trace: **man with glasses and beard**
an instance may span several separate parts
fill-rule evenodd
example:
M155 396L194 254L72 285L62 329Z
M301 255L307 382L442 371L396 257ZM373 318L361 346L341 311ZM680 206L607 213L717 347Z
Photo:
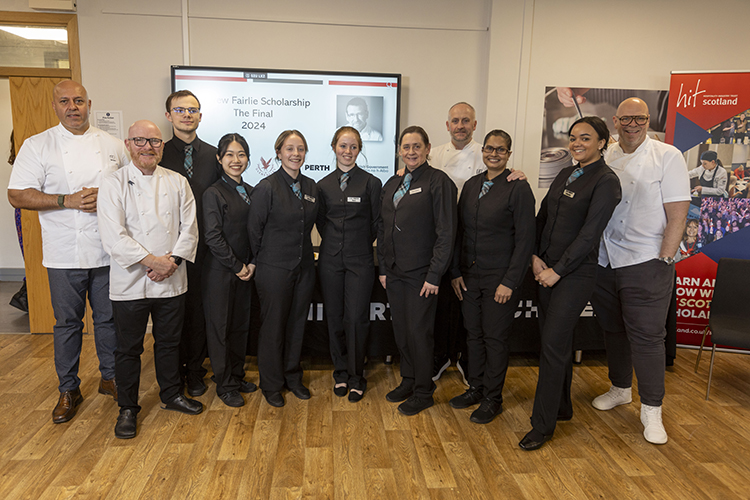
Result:
M139 386L144 337L150 315L154 342L154 360L161 401L166 409L194 415L203 412L202 403L182 396L179 369L179 344L185 310L185 297L188 287L186 266L182 262L195 260L198 237L196 218L196 206L190 186L185 178L159 166L164 145L158 128L153 122L142 120L130 126L125 143L132 159L129 164L104 179L100 190L98 218L102 244L111 257L110 297L112 301L117 335L116 371L119 387L118 402L121 410L114 430L116 438L125 439L136 437Z

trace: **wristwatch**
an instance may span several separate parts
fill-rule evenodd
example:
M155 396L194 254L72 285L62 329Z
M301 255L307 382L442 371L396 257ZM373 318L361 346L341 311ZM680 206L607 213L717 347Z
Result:
M173 255L172 258L174 261L174 263L178 266L182 263L183 259L182 257L176 256Z
M672 257L660 257L658 260L668 265L672 265L675 263L675 259Z
M58 206L62 209L64 209L65 208L64 204L65 196L67 196L63 194L59 194L57 200Z

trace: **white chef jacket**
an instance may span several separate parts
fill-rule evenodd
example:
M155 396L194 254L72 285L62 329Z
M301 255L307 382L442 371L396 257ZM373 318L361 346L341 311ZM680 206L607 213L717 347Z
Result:
M602 235L599 254L599 265L605 267L609 264L613 269L637 264L658 258L667 222L666 214L663 205L667 203L690 200L690 185L686 164L682 154L676 147L648 138L631 154L624 153L618 143L609 146L605 154L605 162L619 176L623 195Z
M123 142L101 130L90 126L83 135L74 135L60 124L25 140L13 166L8 188L20 190L32 188L47 194L72 194L86 187L98 187L102 178L130 161ZM87 213L71 209L43 210L38 211L42 233L43 251L43 265L48 268L71 269L88 269L109 265L109 257L101 246L96 213Z
M170 252L174 255L193 262L195 258L198 238L195 201L188 180L183 176L158 165L152 175L144 175L132 162L103 179L99 192L98 217L102 243L105 251L111 255L110 278L110 300L117 301L173 297L187 292L186 264L181 264L172 276L158 283L148 279L147 268L138 262L149 255L162 256Z
M431 150L429 163L433 167L444 171L453 181L457 188L459 198L464 184L470 177L487 170L483 162L482 149L482 145L473 140L461 150L456 149L452 142L446 143Z

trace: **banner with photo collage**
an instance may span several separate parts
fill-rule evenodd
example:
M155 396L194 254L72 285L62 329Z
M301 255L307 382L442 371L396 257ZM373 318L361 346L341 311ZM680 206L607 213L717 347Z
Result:
M691 181L691 204L677 262L677 340L678 344L699 345L708 320L718 260L723 257L750 259L750 179L748 123L750 119L750 72L673 72L671 78L666 133L666 142L674 144L685 156Z

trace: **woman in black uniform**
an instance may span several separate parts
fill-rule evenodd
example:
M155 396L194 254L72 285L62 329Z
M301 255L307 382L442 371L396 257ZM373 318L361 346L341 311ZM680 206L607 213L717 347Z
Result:
M482 152L487 171L474 176L465 183L458 205L458 229L451 273L453 289L461 302L470 363L468 377L470 387L465 393L450 399L450 406L460 409L481 403L469 418L472 422L484 424L492 421L502 410L502 392L508 365L508 342L518 300L518 292L525 276L535 243L535 200L528 181L506 182L510 172L506 167L511 154L511 137L503 130L493 130L485 136Z
M255 280L261 307L261 323L258 342L258 364L260 376L260 386L267 401L271 406L280 407L286 404L281 392L285 385L298 399L310 399L310 392L303 384L300 360L306 319L315 281L314 260L311 233L319 208L317 187L314 181L300 173L308 148L304 136L297 130L286 130L276 139L275 148L280 168L264 179L253 189L248 227L251 248L257 264Z
M203 197L204 240L209 248L202 273L203 304L206 313L207 345L218 396L228 406L239 407L245 404L240 392L249 393L257 389L256 385L244 380L245 373L244 366L250 322L250 304L251 296L250 281L256 266L250 263L251 255L247 227L251 186L243 182L241 175L247 168L250 156L248 144L240 134L227 134L219 141L217 158L223 170L222 177L205 191Z
M388 295L395 339L400 355L400 369L402 380L399 386L385 395L389 402L405 401L398 408L404 415L415 415L433 405L433 335L439 283L449 266L456 229L456 208L457 190L455 184L445 173L430 166L427 161L430 150L428 135L420 126L410 126L403 131L399 139L399 153L407 169L403 177L397 175L390 178L383 187L381 198L382 225L378 235L379 278Z
M538 449L551 438L558 420L571 420L573 411L570 393L572 377L573 339L574 329L580 315L592 295L595 284L600 237L621 197L619 177L604 163L602 156L609 139L609 132L605 123L598 117L584 117L574 122L569 132L569 148L577 164L562 170L552 183L537 215L537 239L535 253L532 257L532 269L539 286L539 303L541 346L538 381L531 420L533 429L520 441L519 446L526 451Z
M380 201L381 183L376 177L357 166L356 161L362 147L361 137L356 129L346 126L337 130L331 144L336 157L337 169L318 182L320 205L317 227L322 239L318 267L328 326L331 357L334 364L334 393L341 398L349 392L348 401L356 402L362 399L367 383L363 375L369 326L369 308L374 276L374 261L372 244L377 235L377 228L380 221Z

